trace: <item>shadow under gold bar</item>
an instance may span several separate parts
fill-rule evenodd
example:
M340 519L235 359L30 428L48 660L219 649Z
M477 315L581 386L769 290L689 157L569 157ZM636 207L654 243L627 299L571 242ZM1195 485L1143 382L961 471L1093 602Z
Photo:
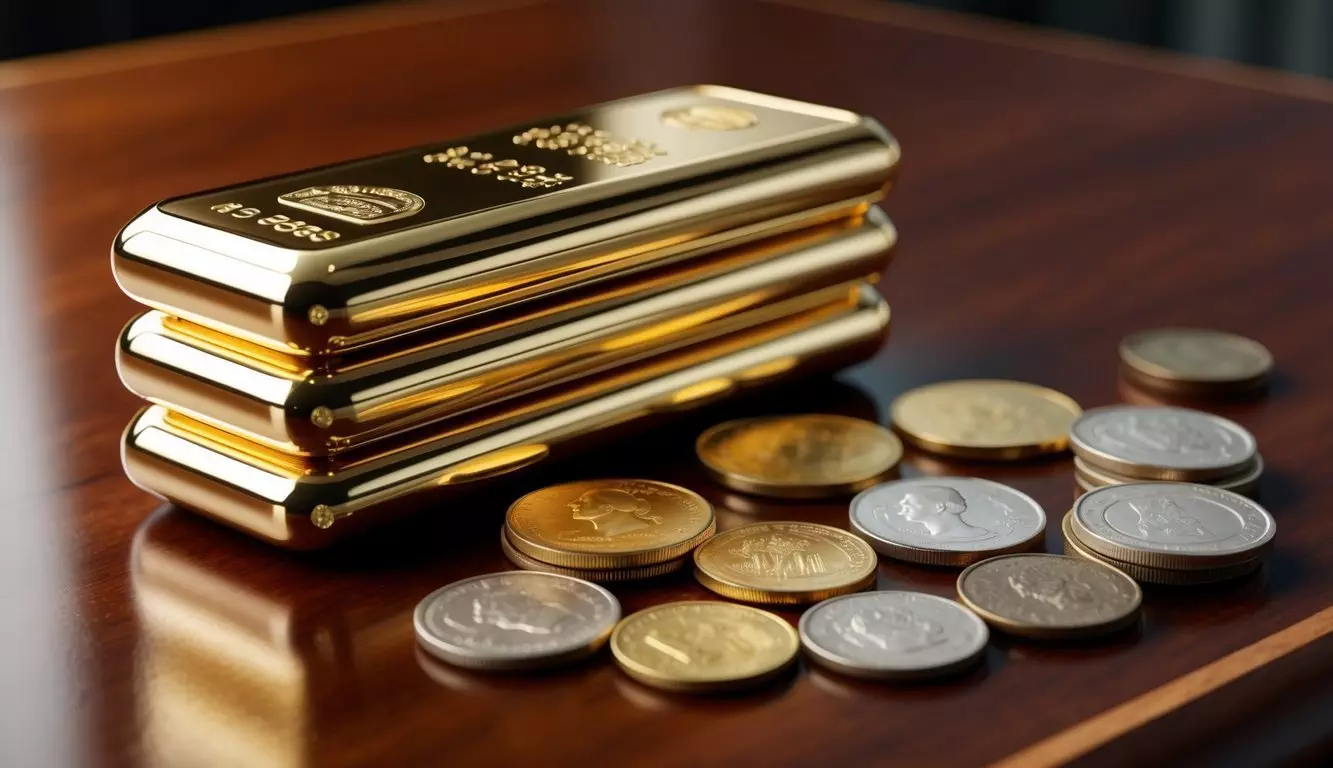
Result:
M403 435L386 450L373 445L342 457L304 458L278 452L155 405L138 414L124 435L122 457L128 477L142 489L290 550L318 548L402 514L444 504L521 469L612 437L624 429L640 429L673 413L722 398L741 390L798 374L836 368L872 355L887 333L890 310L878 293L867 284L852 284L842 299L821 307L616 371Z
M725 87L695 86L648 94L526 123L509 129L163 201L138 216L119 233L112 247L113 272L125 293L150 307L265 347L293 354L334 354L588 282L706 254L720 249L862 211L884 194L896 171L900 149L877 122L850 112Z
M488 313L464 323L450 325L445 337L375 357L342 355L313 370L306 364L322 359L286 356L260 348L238 351L245 344L155 312L136 318L122 333L116 361L125 386L141 397L273 449L301 455L333 455L400 432L518 396L829 304L846 295L849 281L875 279L887 264L896 235L888 219L875 207L864 219L850 219L738 249L731 253L577 293L567 292L545 304L506 314Z

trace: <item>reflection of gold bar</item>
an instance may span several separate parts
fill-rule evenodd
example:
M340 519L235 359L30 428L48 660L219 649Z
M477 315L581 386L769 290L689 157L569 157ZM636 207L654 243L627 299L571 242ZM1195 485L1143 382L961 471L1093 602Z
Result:
M332 454L511 397L519 396L827 304L846 294L845 282L878 274L886 264L895 235L891 225L877 208L864 220L852 219L753 245L684 266L649 273L584 292L565 292L542 304L529 304L507 314L487 313L468 323L450 324L448 336L372 357L345 355L312 369L317 358L287 356L256 347L246 354L236 340L151 312L127 326L118 349L118 365L127 388L146 399L280 451L311 455Z
M160 202L123 228L113 247L113 267L120 285L131 297L167 313L290 354L335 353L454 319L650 266L659 266L858 211L881 196L896 170L899 148L880 125L852 113L728 88L706 86L670 90L615 102L488 134Z
M374 446L329 459L306 459L275 451L156 406L141 413L126 431L123 456L128 475L138 486L283 547L298 549L316 548L402 513L447 501L452 495L490 485L482 481L523 468L614 433L616 427L632 424L637 428L657 417L794 373L832 368L869 355L880 343L888 325L888 307L871 287L854 284L842 300L632 366L410 433L387 449Z

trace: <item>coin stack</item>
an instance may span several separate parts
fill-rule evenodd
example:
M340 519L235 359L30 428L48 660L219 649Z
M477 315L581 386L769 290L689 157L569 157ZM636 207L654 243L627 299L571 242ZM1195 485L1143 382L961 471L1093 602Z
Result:
M1183 481L1206 484L1244 495L1256 495L1264 467L1256 441L1249 431L1229 420L1204 412L1177 407L1109 406L1089 410L1073 424L1071 431L1077 492L1082 493L1106 486L1149 481Z
M475 489L501 487L508 474L739 391L802 373L835 368L871 355L886 334L890 310L872 286L888 262L897 234L875 203L890 186L899 160L898 144L875 122L846 111L709 85L644 95L496 132L164 201L135 218L115 239L112 269L125 292L150 308L122 331L116 360L125 386L154 404L137 415L125 434L122 454L127 473L142 488L284 548L313 549L405 513L444 507ZM644 552L596 552L563 539L545 542L510 525L503 541L516 561L619 578L680 568L705 526ZM652 483L596 493L570 523L644 522L635 505L654 500Z
M1154 482L1106 486L1083 495L1064 519L1062 527L1067 553L1117 568L1140 582L1174 585L1206 584L1227 580L1253 573L1261 566L1276 531L1275 521L1265 509L1243 496L1211 486L1171 482Z
M717 525L712 507L702 496L679 486L657 481L612 479L576 482L544 488L521 497L509 508L501 535L501 548L510 561L522 569L562 574L595 582L614 582L644 579L678 571L686 566L694 549L714 534Z

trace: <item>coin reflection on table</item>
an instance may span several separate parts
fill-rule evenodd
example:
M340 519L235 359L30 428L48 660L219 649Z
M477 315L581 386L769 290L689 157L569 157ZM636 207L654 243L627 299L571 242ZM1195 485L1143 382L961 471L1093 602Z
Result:
M902 442L888 430L872 422L831 414L807 414L803 415L763 417L726 422L706 430L696 442L696 451L705 468L721 483L733 489L761 495L791 498L816 498L851 494L880 480L894 469L902 456Z

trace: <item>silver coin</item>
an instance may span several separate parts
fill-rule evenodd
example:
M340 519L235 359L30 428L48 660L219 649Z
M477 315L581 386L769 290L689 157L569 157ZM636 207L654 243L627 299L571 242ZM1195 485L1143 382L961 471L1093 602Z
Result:
M806 612L798 623L801 643L813 661L836 671L853 676L877 679L918 679L956 672L979 661L985 650L989 635L986 625L975 613L951 600L926 594L906 591L880 591L843 596L821 602Z
M430 594L417 605L414 615L415 631L422 648L441 660L460 666L478 669L527 669L548 666L590 655L604 645L622 613L617 599L604 588L577 578L540 572L516 571L483 575L455 582Z
M1111 406L1088 410L1071 426L1071 446L1076 455L1095 466L1135 478L1146 479L1206 481L1236 474L1252 462L1256 454L1256 442L1249 432L1232 421L1201 411L1172 407Z
M939 565L966 565L992 555L1028 548L1045 533L1046 517L1041 506L1029 496L1002 484L984 479L957 477L930 477L889 482L871 488L854 497L850 507L851 527L884 556L914 562Z
M1276 533L1276 522L1263 507L1236 493L1205 485L1168 482L1150 482L1105 486L1085 494L1076 501L1072 520L1078 539L1090 549L1103 556L1153 568L1182 569L1213 568L1260 558Z
M1217 479L1209 482L1210 485L1247 496L1255 496L1258 490L1259 482L1265 472L1265 465L1261 454L1256 453L1254 460L1235 475ZM1073 462L1076 480L1087 490L1107 485L1140 482L1144 480L1117 474L1089 464L1080 458L1074 457Z

